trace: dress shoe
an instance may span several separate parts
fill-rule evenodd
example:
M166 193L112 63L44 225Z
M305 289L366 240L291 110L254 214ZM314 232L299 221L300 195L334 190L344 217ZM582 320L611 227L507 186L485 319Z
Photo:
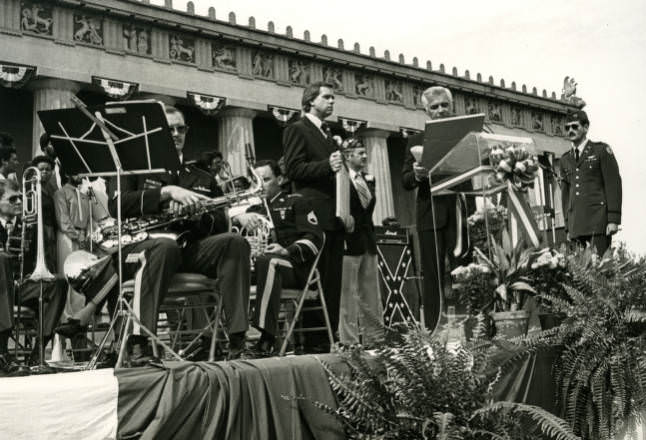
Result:
M15 360L11 354L5 353L0 355L0 376L8 377L13 376L21 376L29 374L29 368L18 363Z
M71 339L78 334L87 332L87 326L82 326L79 319L69 318L66 323L64 323L55 328L55 333L67 338Z

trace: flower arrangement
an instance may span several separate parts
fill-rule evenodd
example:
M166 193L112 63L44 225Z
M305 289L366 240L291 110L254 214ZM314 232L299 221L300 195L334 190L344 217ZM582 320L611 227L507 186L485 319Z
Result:
M488 249L487 236L490 235L499 241L502 239L501 234L507 223L509 214L507 208L501 205L480 207L475 213L468 217L469 235L472 247L476 247L488 253Z
M508 181L518 190L524 190L532 186L538 170L538 158L530 153L524 145L512 144L507 146L498 144L492 147L489 156L489 161L495 172L494 177L497 182L504 183Z
M484 311L491 306L492 301L490 292L496 287L496 281L495 276L487 265L475 263L471 263L466 266L460 266L453 270L451 273L453 279L452 288L455 294L454 298L458 304L465 306L467 315L475 315Z

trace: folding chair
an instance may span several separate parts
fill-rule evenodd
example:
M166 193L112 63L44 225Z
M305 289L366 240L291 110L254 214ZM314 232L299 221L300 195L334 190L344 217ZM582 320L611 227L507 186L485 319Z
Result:
M201 336L211 331L212 335L209 353L209 361L214 360L217 341L217 332L222 316L221 296L218 291L216 281L203 275L194 273L176 273L172 279L166 296L160 308L160 313L166 313L171 310L178 310L178 323L175 332L169 327L170 346L157 336L158 341L169 354L179 360L184 360L181 353L185 353L199 340ZM140 334L143 330L139 322L139 293L136 286L141 284L142 270L139 269L136 274L134 279L124 282L122 288L124 297L132 297L126 305L129 312L122 336L122 342L117 367L121 366L122 360L125 353L125 343L128 334ZM183 328L186 311L191 309L203 309L207 319L208 325L200 330L189 330ZM174 349L181 341L182 335L197 334L179 353ZM141 261L142 254L131 254L126 261L130 262ZM212 301L201 301L203 294L207 294L213 297ZM158 357L157 344L153 342L153 354Z
M303 289L295 289L283 288L281 294L281 305L290 304L295 308L293 315L288 318L289 324L279 351L279 356L285 356L288 343L294 333L301 333L319 331L327 331L330 344L333 344L333 334L322 287L321 283L320 274L317 268L318 263L325 245L325 237L324 235L322 246L313 262ZM325 321L325 326L313 327L295 327L300 321L302 311L314 311L322 309ZM304 307L305 300L318 300L320 305ZM255 298L255 290L256 286L252 286L251 297Z

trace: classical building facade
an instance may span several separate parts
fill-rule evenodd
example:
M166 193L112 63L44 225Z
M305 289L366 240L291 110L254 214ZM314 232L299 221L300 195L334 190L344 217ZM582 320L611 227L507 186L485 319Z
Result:
M375 222L396 214L405 225L413 222L412 194L403 191L400 181L406 134L423 128L425 116L421 109L420 92L430 85L444 85L454 92L456 114L485 113L488 126L494 133L531 136L541 150L559 155L569 147L562 137L563 116L575 105L557 96L493 78L432 65L430 61L421 66L417 58L407 62L402 54L393 58L388 51L379 57L372 46L365 53L358 44L346 48L343 39L332 45L324 35L314 41L308 31L299 39L288 25L285 35L276 33L272 22L260 30L252 16L243 26L232 12L224 20L211 8L207 16L196 15L191 1L185 12L173 9L172 0L166 0L164 7L133 0L0 0L0 103L0 130L14 135L21 160L28 160L37 150L42 127L37 116L38 110L71 107L70 97L76 95L89 104L99 104L109 100L154 97L175 104L186 113L189 127L186 156L196 159L202 151L221 150L237 174L244 171L246 143L254 149L257 158L278 158L282 151L281 138L283 126L299 113L302 86L312 81L325 80L334 84L338 98L333 118L338 133L353 132L362 137L369 151L369 170L377 177L378 197Z

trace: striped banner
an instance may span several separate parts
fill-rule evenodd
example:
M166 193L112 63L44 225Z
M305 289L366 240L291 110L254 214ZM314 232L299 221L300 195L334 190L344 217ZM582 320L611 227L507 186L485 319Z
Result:
M507 183L509 209L511 213L522 227L533 246L537 248L540 244L540 237L537 222L528 203L519 191L517 191L509 180Z

